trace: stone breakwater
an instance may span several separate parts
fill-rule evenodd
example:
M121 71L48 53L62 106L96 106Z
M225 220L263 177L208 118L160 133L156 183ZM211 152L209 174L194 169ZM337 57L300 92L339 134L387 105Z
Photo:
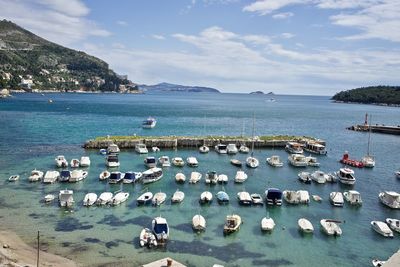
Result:
M106 148L111 144L116 144L121 149L130 149L135 148L135 145L140 143L144 144L148 147L155 147L171 149L182 148L197 148L205 144L206 146L213 147L218 144L236 144L238 147L243 144L249 147L252 147L252 139L222 138L224 139L216 138L207 138L185 137L161 137L157 138L153 137L149 138L144 137L131 139L129 137L125 139L117 138L114 139L111 137L106 139L99 139L89 140L84 143L83 148L88 149L97 149ZM286 143L290 141L295 141L300 143L304 143L308 141L314 141L314 138L306 137L298 137L294 138L291 138L275 140L262 140L258 139L254 141L254 147L257 148L285 147ZM325 145L324 141L318 139L318 142Z

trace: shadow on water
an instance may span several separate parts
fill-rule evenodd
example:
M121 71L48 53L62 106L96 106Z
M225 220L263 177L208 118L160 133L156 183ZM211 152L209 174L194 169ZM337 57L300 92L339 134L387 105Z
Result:
M104 224L109 225L114 227L119 226L124 226L129 224L133 224L138 225L143 227L147 227L152 220L152 218L147 216L139 216L135 218L126 220L122 220L117 217L114 215L105 215L103 219L97 222L97 224Z
M280 266L289 265L293 265L293 262L289 261L285 259L267 259L265 260L254 260L252 261L253 265L258 266Z
M89 225L82 223L80 223L78 219L74 218L68 218L65 218L57 222L57 224L55 228L55 231L62 232L69 232L77 230L85 230L93 228L93 225Z
M184 224L175 225L177 226L172 226L173 230L174 229L188 233L192 233L193 231L192 227L191 225L187 223L182 223Z

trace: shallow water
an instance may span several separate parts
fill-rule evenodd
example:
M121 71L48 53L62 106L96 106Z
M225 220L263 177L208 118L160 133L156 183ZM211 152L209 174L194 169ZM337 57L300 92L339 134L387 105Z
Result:
M350 188L340 184L304 185L296 180L299 169L288 166L286 152L280 148L256 150L255 155L260 161L260 167L253 170L245 169L250 178L242 185L233 184L233 177L238 169L229 163L230 156L215 153L201 154L192 149L165 150L156 155L181 156L195 155L201 164L196 170L204 174L209 170L227 174L230 180L224 188L232 200L229 205L221 206L215 201L210 205L200 206L198 200L202 191L209 190L214 194L223 188L220 184L209 188L203 181L195 185L174 183L174 175L182 170L188 177L193 168L166 167L163 179L146 187L139 184L123 186L123 190L130 192L129 201L117 207L83 207L81 202L86 192L118 191L121 185L111 185L98 181L98 174L105 169L104 158L95 151L84 151L81 146L85 140L101 135L205 135L240 135L244 131L246 135L251 135L254 112L256 135L283 134L314 136L328 141L328 156L318 156L323 171L337 171L341 166L338 160L346 149L353 158L361 158L366 152L368 134L348 131L344 127L363 122L365 112L372 114L372 123L400 124L400 108L331 103L327 97L301 96L275 96L277 102L268 102L269 96L230 94L175 94L123 95L105 94L56 94L50 95L20 94L0 102L0 174L0 216L3 228L15 231L27 241L33 244L37 229L41 231L44 249L69 257L85 265L97 265L109 263L137 265L168 256L190 266L210 266L215 263L231 266L320 266L322 261L327 266L368 266L372 258L386 258L399 249L399 234L392 239L383 238L372 230L369 224L371 220L383 220L388 217L400 218L400 211L392 210L380 204L377 194L383 190L400 190L400 180L394 176L394 171L400 168L397 156L400 147L399 136L372 134L371 150L378 163L374 169L355 169L357 182L353 188L362 194L363 206L358 209L347 204L342 208L334 208L328 201L330 191L344 191ZM64 154L68 160L89 154L92 162L87 179L80 183L47 185L27 182L30 171L35 168L43 170L54 169L54 156ZM285 203L280 207L241 207L236 200L236 193L243 190L263 194L268 187L295 190L303 189L323 197L323 203L312 202L308 205L293 206ZM138 236L142 227L150 227L152 218L161 214L170 224L171 239L166 248L151 250L138 247ZM163 191L170 197L178 188L186 193L184 203L172 205L169 201L157 208L149 206L138 207L135 200L146 188L154 193ZM65 188L74 190L75 206L71 212L59 208L56 202L47 206L41 201L46 193L56 193ZM143 156L130 151L121 151L121 171L144 171ZM346 221L342 224L343 236L336 238L327 237L320 230L319 221L323 218L333 218ZM244 222L239 232L225 237L222 232L225 215L238 213ZM207 229L203 234L194 233L191 228L191 218L199 212L207 219ZM313 235L302 235L297 228L297 219L304 216L312 222L316 230ZM271 234L260 232L260 220L268 214L275 220L276 227ZM265 158L273 154L279 155L286 164L281 168L272 168L265 163ZM140 128L140 122L150 114L158 119L157 127L148 131ZM21 174L21 180L13 184L6 181L11 174ZM247 157L239 154L233 157L243 160ZM48 98L54 99L52 105L47 102Z

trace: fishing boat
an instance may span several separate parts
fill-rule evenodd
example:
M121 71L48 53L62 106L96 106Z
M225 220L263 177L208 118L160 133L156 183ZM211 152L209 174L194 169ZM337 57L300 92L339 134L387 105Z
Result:
M370 115L368 126L369 129L368 134L368 140L367 151L367 155L364 156L361 161L363 163L364 167L373 168L375 165L375 158L370 154L370 150L371 132L371 117ZM368 114L366 114L366 122L368 122Z
M339 180L342 184L352 185L355 184L356 180L356 179L354 176L354 172L352 169L348 168L340 168L340 169L336 174Z
M339 225L340 222L341 224L341 221L326 219L322 219L320 222L321 225L324 232L328 235L338 236L342 235L342 230Z
M107 148L107 154L118 154L120 151L119 147L117 146L119 145L113 144L109 144Z
M146 167L151 168L155 168L157 166L157 162L155 157L146 157L144 160L144 165L145 163Z
M315 167L319 167L320 165L320 164L317 160L317 158L310 155L311 156L305 157L306 162L307 160L307 165L310 166Z
M238 172L237 170L234 181L236 183L242 183L247 180L248 176L247 175L244 171L240 170Z
M240 216L235 214L230 215L226 216L226 220L224 225L223 232L225 234L229 234L238 231L240 228L241 223L242 225L242 221Z
M224 183L224 184L228 183L228 176L224 174L219 174L217 179L218 183Z
M72 159L70 162L71 169L72 168L78 168L80 166L80 162L79 159Z
M62 182L68 182L71 176L71 171L67 170L62 170L60 173L59 181Z
M231 159L230 162L231 164L237 167L242 167L242 162L240 160L236 159Z
M326 183L326 182L329 177L329 176L322 171L318 171L320 170L313 172L311 175L311 179L315 182L319 184L323 184Z
M59 203L61 207L69 207L73 206L74 202L73 196L73 192L74 191L65 189L66 190L60 190L59 195Z
M142 247L146 246L150 248L154 246L157 246L158 244L155 236L151 230L147 228L143 228L141 232L139 237L140 241L140 246Z
M63 155L60 155L55 158L56 166L60 168L64 168L68 167L68 162Z
M178 183L184 183L186 179L186 176L182 173L177 173L175 176L175 181Z
M145 184L155 182L159 180L163 177L163 172L161 168L152 168L142 173L142 180L143 184Z
M169 237L169 227L166 219L160 216L153 219L152 224L152 230L157 240L158 241L162 242L162 243L167 241Z
M107 154L106 161L106 166L112 168L119 167L120 165L119 158L118 160L118 155L116 154L109 154L108 156Z
M111 174L109 171L105 170L104 171L100 173L99 178L100 181L105 180L109 179L109 178Z
M31 182L34 182L39 181L43 179L44 173L41 171L34 169L36 170L31 171L31 173L28 179L30 183Z
M14 182L20 179L18 178L21 176L17 175L11 175L8 180L10 182Z
M302 154L303 152L303 147L300 143L294 142L287 142L286 147L285 145L285 150L291 154Z
M306 167L308 166L308 162L305 156L301 154L291 154L288 156L288 160L291 165L295 167Z
M172 164L175 166L179 167L183 167L185 164L185 163L181 157L175 157L173 158L172 159Z
M386 221L386 222L388 225L392 230L397 232L400 233L400 220L398 219L387 218Z
M97 199L97 194L93 193L87 193L84 198L83 203L84 206L91 206L96 203Z
M178 189L177 190L173 195L171 199L171 202L174 203L180 203L184 200L185 196L184 192L183 192Z
M152 117L148 117L147 119L142 122L142 128L146 129L150 129L155 127L157 122L157 120L156 119Z
M142 173L141 172L137 172L129 171L124 174L124 177L122 181L124 184L128 184L133 183L141 179L142 175Z
M196 158L194 157L188 157L186 160L188 166L191 167L196 167L198 166L198 162Z
M282 202L282 191L276 188L269 188L265 191L266 201L268 205L274 205L281 206Z
M206 222L205 218L201 215L199 214L197 214L193 216L192 221L192 226L194 230L199 231L204 231L206 228Z
M343 194L340 192L331 192L330 195L330 201L333 206L338 207L343 207L344 203L344 201Z
M281 167L283 166L283 162L281 161L279 156L275 155L272 156L267 158L266 161L268 164L274 167Z
M71 173L71 175L69 179L69 182L78 182L83 180L88 176L88 172L83 170L73 170Z
M320 143L313 141L307 141L303 149L308 152L321 155L326 155L327 153L326 147Z
M201 193L200 198L200 204L204 204L211 203L213 198L212 193L208 191L203 191L205 192Z
M248 192L242 191L243 192L238 192L237 195L239 203L239 204L244 205L246 205L247 206L252 204L252 200L250 194Z
M219 191L216 195L217 200L219 204L225 204L229 203L229 195L224 191Z
M111 172L111 174L108 180L108 183L111 184L116 184L120 182L124 179L124 174L123 174L120 172Z
M311 178L311 174L308 172L306 172L302 171L304 172L299 172L298 175L298 179L302 182L308 184L310 184L312 180Z
M340 161L342 164L349 165L349 166L361 168L364 167L364 164L360 161L352 159L349 158L349 153L346 151L343 156L341 160Z
M166 194L160 191L155 194L154 195L152 199L152 205L157 206L159 206L165 202L166 198Z
M393 237L393 232L385 222L379 221L371 221L371 227L378 233L385 237Z
M387 262L385 261L383 261L378 259L373 259L372 261L372 265L375 267L380 267L385 266L383 265Z
M264 217L261 221L261 230L264 231L272 231L274 229L275 225L275 223L273 219L271 218Z
M282 194L285 201L291 204L308 204L310 201L310 199L308 191L304 190L293 191L289 190L284 190Z
M217 184L218 180L218 174L214 171L210 171L206 173L205 179L205 183L211 185Z
M350 190L348 191L344 191L343 195L345 200L349 202L350 204L355 205L361 205L362 203L362 201L361 196L359 192L354 190Z
M87 156L82 156L80 160L80 166L83 167L89 167L91 163L90 158Z
M252 202L253 205L263 205L263 199L260 194L256 193L254 193L250 195Z
M305 233L312 233L314 230L314 228L311 222L305 218L300 218L298 221L298 225L300 230Z
M57 181L60 175L61 174L57 171L47 171L45 174L42 182L45 183L53 183Z
M250 152L250 149L244 144L242 144L239 148L239 152L242 153L246 154Z
M109 192L103 192L103 194L102 192L96 201L96 204L99 205L105 205L111 202L111 201L113 197L113 193Z
M124 202L128 199L130 194L127 192L118 192L118 193L114 195L110 202L110 204L116 206L114 205L118 205Z
M144 193L137 198L137 204L140 205L148 204L152 202L153 194L152 192L146 192Z
M226 148L227 152L227 154L237 154L238 152L238 148L237 150L236 144L228 144Z
M190 175L189 183L190 183L194 184L201 180L202 176L202 174L198 172L191 172L191 177Z
M217 144L214 148L217 153L220 154L227 154L227 145L223 144Z
M396 192L392 191L385 191L380 193L379 194L379 198L381 202L382 203L387 206L393 209L400 209L400 194Z
M162 167L170 167L171 165L170 160L168 156L161 156L158 160Z
M209 147L204 144L203 145L199 147L199 152L202 153L208 153L210 149L209 148Z
M44 200L46 204L47 202L47 204L51 202L55 199L55 195L51 194L47 194L46 196L45 194Z

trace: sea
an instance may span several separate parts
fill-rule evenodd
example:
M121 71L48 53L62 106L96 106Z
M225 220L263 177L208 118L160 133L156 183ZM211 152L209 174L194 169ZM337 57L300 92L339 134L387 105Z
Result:
M151 93L139 95L103 94L45 94L16 94L11 98L0 100L0 229L14 231L27 243L35 247L37 232L40 231L40 246L42 250L68 257L83 266L138 266L165 257L170 257L188 266L210 266L217 264L229 266L370 266L373 258L386 259L400 248L400 235L396 232L394 238L386 238L373 231L369 222L389 218L400 218L400 211L391 209L381 204L378 198L378 193L388 189L400 192L400 181L393 172L400 169L400 136L371 133L370 152L377 159L375 168L354 169L357 182L353 187L339 184L301 184L296 177L299 172L320 170L333 173L343 166L338 161L347 150L352 158L359 159L367 153L368 133L349 131L346 127L364 122L365 114L369 114L372 124L400 125L400 111L398 107L334 103L326 96L263 95L199 93ZM257 169L242 168L250 177L242 184L234 184L233 179L238 168L230 164L230 159L235 158L245 161L247 154L219 155L212 150L207 154L200 154L197 149L189 148L148 153L152 156L197 157L200 165L196 168L172 166L164 169L164 177L159 181L145 186L141 184L111 185L98 179L99 174L106 169L104 156L97 150L86 150L81 147L87 139L109 135L168 136L197 136L201 135L236 136L253 134L253 117L255 135L291 135L316 137L326 141L328 154L318 157L321 167L294 168L287 163L288 154L283 148L256 149L253 154L261 161ZM44 171L56 169L54 158L63 154L69 160L86 155L92 159L88 177L83 182L46 184L27 182L33 168ZM323 198L322 202L311 201L308 205L291 205L285 202L280 206L239 206L236 193L243 191L264 195L265 190L272 187L287 190L306 190ZM152 219L158 216L166 218L170 228L170 239L165 247L150 249L139 247L139 233L145 227L151 228ZM99 193L119 190L130 192L128 201L116 207L84 207L81 202L87 192ZM329 201L329 193L335 191L343 192L351 189L359 191L364 202L360 208L345 203L344 207L333 207ZM120 172L147 170L143 162L146 155L140 155L131 150L122 150L120 154ZM46 194L57 194L62 189L73 189L75 204L72 209L60 208L56 200L48 205L42 200ZM161 191L167 194L167 201L159 207L136 205L136 198L146 190L156 193ZM232 199L228 205L220 205L215 201L209 205L200 206L199 197L204 190L214 194L224 189ZM340 237L327 236L321 231L320 220L325 218L340 220L343 233ZM222 235L226 215L239 214L243 221L239 231L227 236ZM228 175L229 184L209 186L203 182L207 170ZM176 184L175 173L183 172L188 178L192 171L202 172L203 178L198 184ZM207 220L207 229L201 233L193 232L190 221L195 214L201 214ZM315 229L314 234L302 234L298 229L297 220L303 217L311 221ZM267 216L274 218L276 228L270 233L262 232L260 226L261 219ZM278 154L284 162L284 167L276 168L266 165L266 157ZM157 125L152 129L141 129L141 122L149 116L156 117ZM179 204L171 204L170 197L178 189L185 193L185 200ZM9 175L20 174L19 182L8 182Z

